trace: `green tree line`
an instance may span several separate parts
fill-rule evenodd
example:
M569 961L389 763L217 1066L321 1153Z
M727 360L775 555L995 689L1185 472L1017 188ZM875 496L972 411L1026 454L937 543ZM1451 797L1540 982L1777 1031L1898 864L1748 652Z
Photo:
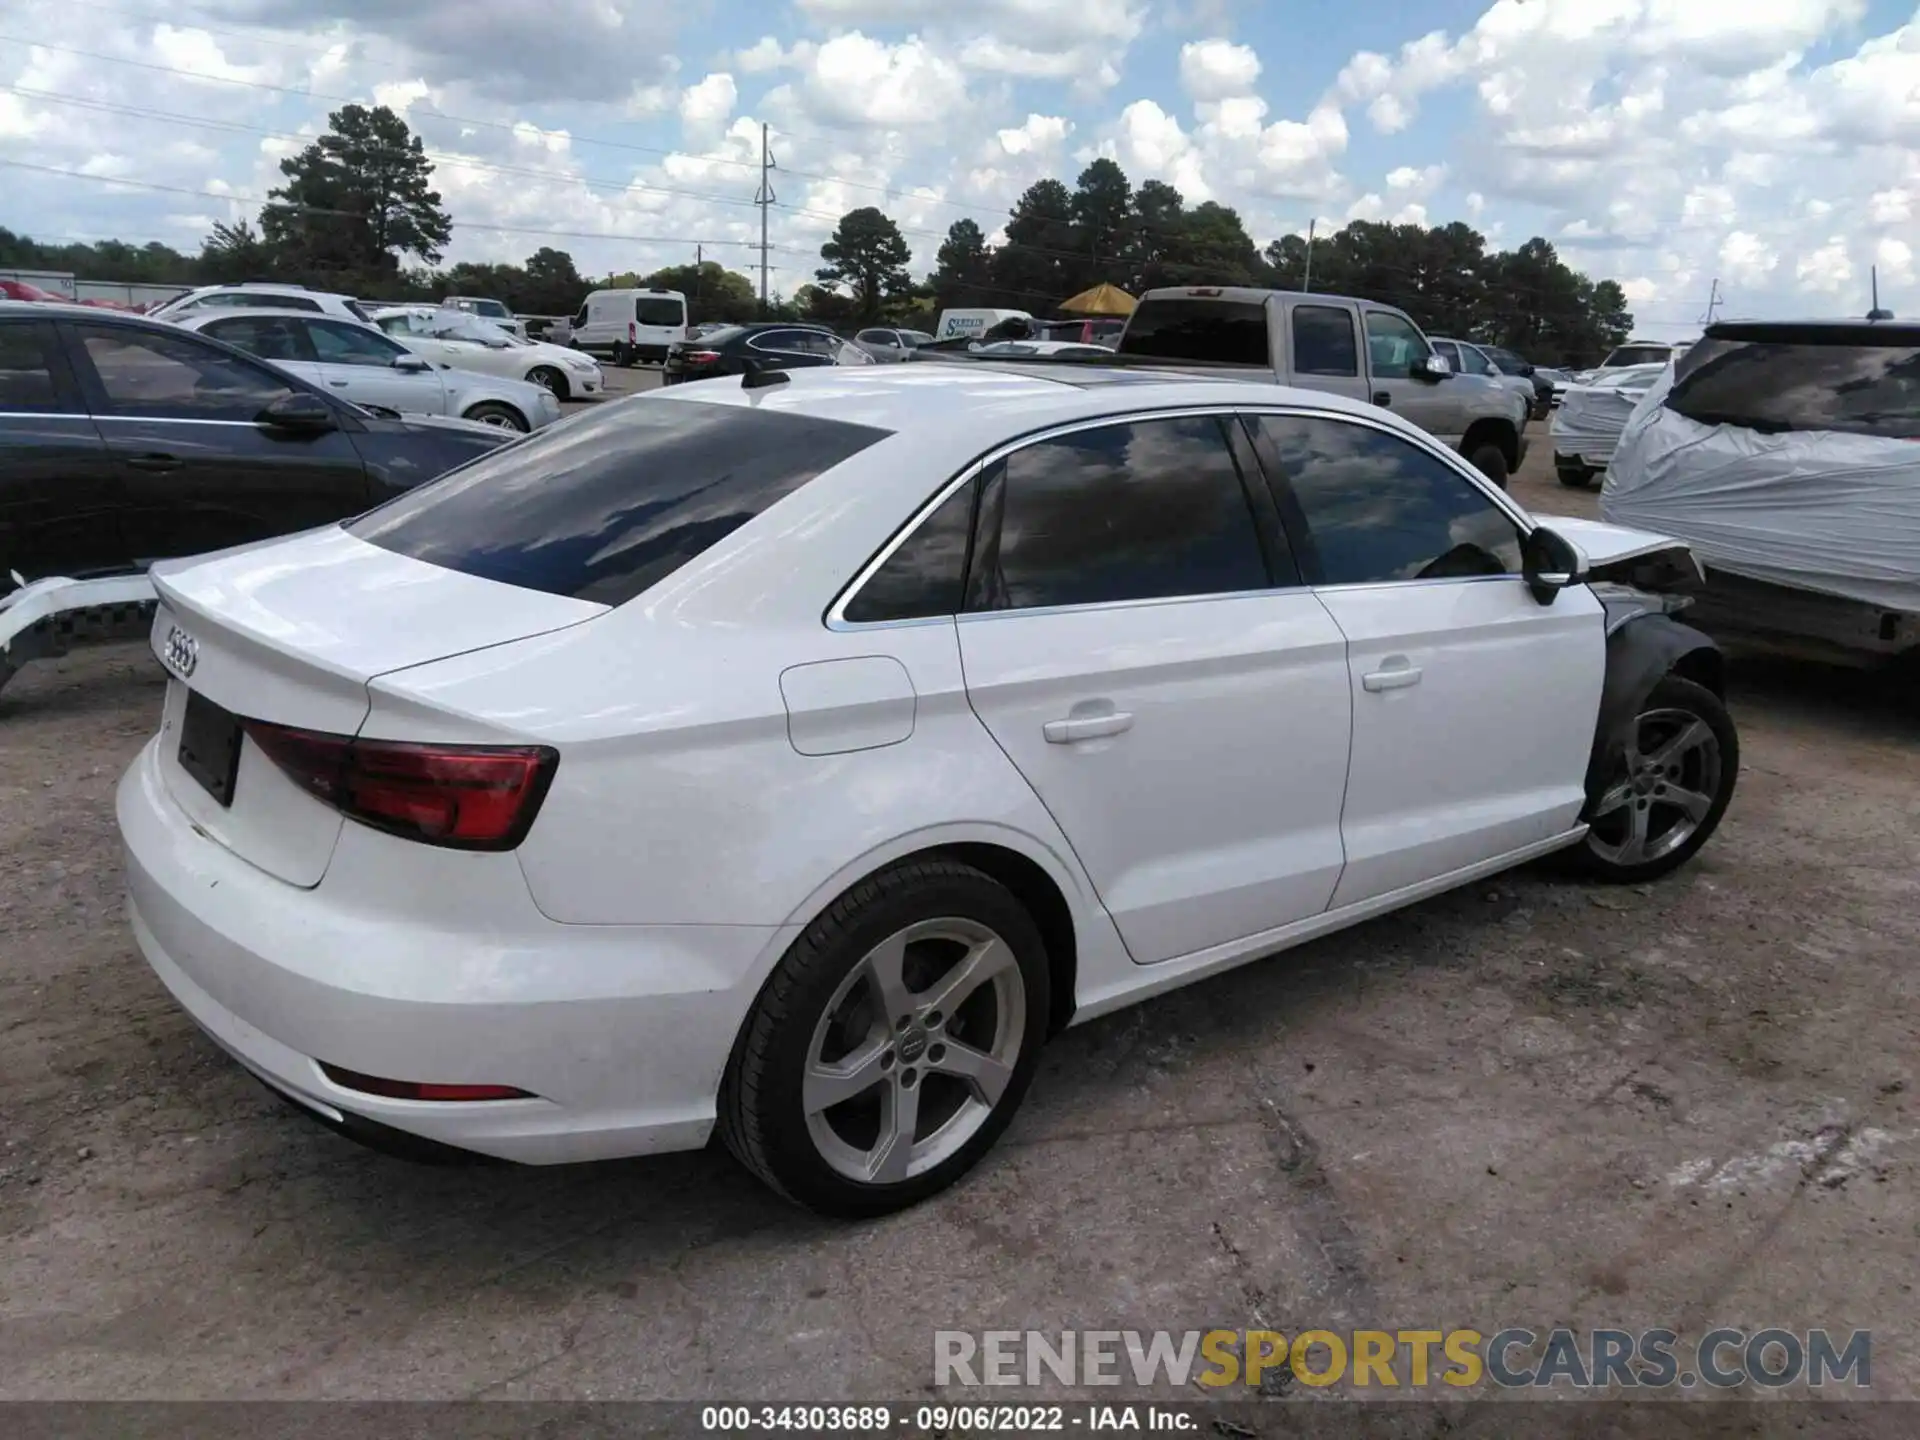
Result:
M388 107L348 105L330 115L328 132L280 164L284 177L254 221L215 224L197 255L150 243L42 244L0 227L0 268L66 270L81 278L178 285L276 280L394 301L432 301L450 293L494 297L521 314L569 314L596 285L648 284L686 293L695 322L799 317L845 327L887 321L926 328L941 309L959 306L1014 308L1045 316L1076 292L1105 281L1135 295L1159 286L1237 285L1306 288L1341 293L1397 305L1429 331L1510 346L1542 364L1593 362L1631 332L1632 318L1618 283L1590 278L1565 265L1548 241L1537 237L1510 251L1491 251L1483 234L1460 222L1431 227L1357 221L1312 243L1293 233L1258 247L1235 209L1209 200L1190 207L1175 187L1151 178L1135 188L1116 162L1096 158L1070 188L1059 179L1038 180L1011 207L999 246L970 218L951 225L927 280L912 277L910 247L895 221L876 206L848 211L824 245L814 280L762 310L749 278L714 261L590 280L566 251L541 246L520 265L466 262L438 268L454 228L419 137Z

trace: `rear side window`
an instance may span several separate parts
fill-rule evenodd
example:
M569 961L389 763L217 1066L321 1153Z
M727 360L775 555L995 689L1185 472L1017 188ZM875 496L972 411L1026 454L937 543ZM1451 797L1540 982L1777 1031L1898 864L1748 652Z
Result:
M1218 420L1203 415L1105 425L1038 442L1013 453L987 477L981 498L979 529L969 583L969 611L1079 605L1260 590L1272 585L1246 493Z
M0 323L0 412L50 413L72 409L57 404L57 393L52 366L55 338L53 326L42 323Z
M303 322L291 318L270 316L239 316L210 322L200 328L203 333L264 359L287 362L311 361L314 357L306 341Z
M804 484L891 433L880 429L742 406L649 399L605 407L513 443L439 480L409 492L346 526L363 540L422 561L502 583L614 606L637 596Z
M902 542L844 608L844 619L858 623L951 616L961 609L976 480L969 480L948 497Z
M1359 373L1357 348L1352 313L1346 310L1327 306L1303 305L1295 308L1291 317L1294 352L1294 373L1330 377L1357 377Z
M1118 347L1120 352L1170 360L1210 361L1262 365L1272 364L1264 302L1196 298L1190 299L1145 300L1132 315Z
M1633 365L1656 363L1664 364L1671 356L1670 348L1663 345L1628 345L1618 347L1607 356L1601 368L1612 368Z
M1736 425L1762 432L1829 431L1911 440L1920 438L1920 347L1758 342L1709 338L1693 346L1676 368L1678 378L1665 403L1668 408L1699 423Z
M636 324L651 326L677 327L685 323L684 304L680 300L642 297L636 300L635 311Z

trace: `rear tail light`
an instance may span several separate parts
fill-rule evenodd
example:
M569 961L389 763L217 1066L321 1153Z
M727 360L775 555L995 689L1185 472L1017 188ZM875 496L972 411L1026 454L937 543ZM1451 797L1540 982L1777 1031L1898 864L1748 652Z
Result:
M392 1080L363 1074L320 1062L319 1067L328 1080L342 1088L391 1099L449 1102L491 1101L534 1098L530 1093L511 1086L482 1084L446 1084Z
M249 720L242 722L247 737L286 774L309 793L361 823L406 838L450 848L483 851L510 851L524 839L542 804L558 762L558 752L549 747L443 745L360 739Z
M630 343L637 342L637 326L635 322L629 321L629 337Z
M715 363L721 359L720 352L709 350L684 351L680 357L683 364L692 365L705 365Z

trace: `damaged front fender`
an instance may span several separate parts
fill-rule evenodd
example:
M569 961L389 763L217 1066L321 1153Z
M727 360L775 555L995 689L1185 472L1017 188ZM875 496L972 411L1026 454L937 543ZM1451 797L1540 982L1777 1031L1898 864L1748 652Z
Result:
M1724 699L1724 658L1717 644L1705 634L1672 618L1671 609L1680 597L1649 593L1621 586L1595 586L1607 613L1606 669L1595 734L1585 784L1590 808L1618 767L1630 723L1656 686L1671 673L1703 685Z

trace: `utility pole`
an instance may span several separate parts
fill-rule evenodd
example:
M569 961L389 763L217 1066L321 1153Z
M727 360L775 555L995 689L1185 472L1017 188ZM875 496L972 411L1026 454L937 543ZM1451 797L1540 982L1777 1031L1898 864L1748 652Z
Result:
M697 308L700 300L703 278L703 243L696 243L696 260L695 289L693 299L694 307Z
M761 210L760 269L760 289L759 304L761 317L765 319L768 303L768 229L770 208L776 199L769 174L776 166L770 150L768 124L762 122L762 150L760 182L753 201Z
M1716 276L1712 283L1708 305L1704 316L1701 322L1705 327L1713 324L1721 301L1718 290L1718 281Z
M1304 293L1311 292L1311 277L1316 219L1310 218L1304 279L1302 289Z

